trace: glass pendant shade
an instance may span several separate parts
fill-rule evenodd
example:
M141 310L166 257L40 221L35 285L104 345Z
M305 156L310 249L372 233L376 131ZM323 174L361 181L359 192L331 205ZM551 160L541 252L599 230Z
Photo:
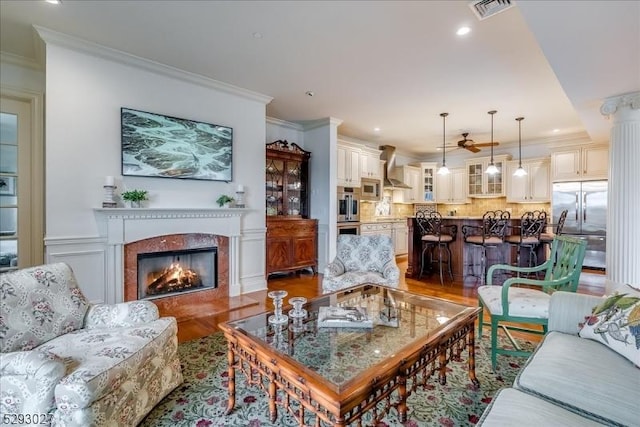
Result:
M488 174L492 174L491 175L499 173L499 169L497 168L493 162L491 162L487 168L485 172Z
M449 170L446 165L446 156L445 158L446 150L445 142L446 128L446 118L448 115L448 113L441 113L440 115L443 119L443 142L442 146L443 156L443 160L442 165L437 172L437 174L442 175L444 175L449 174Z
M513 175L519 177L526 176L527 174L526 170L522 167L522 163L521 144L521 121L525 118L523 117L519 117L514 120L518 121L519 125L519 167L515 170Z
M513 176L519 177L526 176L527 174L526 170L520 165L514 172Z

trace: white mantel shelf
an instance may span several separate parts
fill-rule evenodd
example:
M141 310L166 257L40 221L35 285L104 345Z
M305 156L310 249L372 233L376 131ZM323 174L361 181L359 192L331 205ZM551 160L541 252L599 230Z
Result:
M253 210L245 208L94 208L100 235L104 238L107 245L107 280L108 294L112 295L113 302L123 302L124 274L123 251L125 244L148 238L165 235L187 233L207 233L229 237L229 249L230 253L229 264L229 287L230 296L240 295L239 270L239 249L242 217Z

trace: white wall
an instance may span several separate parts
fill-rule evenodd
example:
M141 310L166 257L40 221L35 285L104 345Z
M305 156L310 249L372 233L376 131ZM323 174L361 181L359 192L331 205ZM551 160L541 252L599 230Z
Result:
M304 148L304 131L303 126L275 118L267 117L266 122L266 143L270 143L279 140L285 140L291 143L295 143L302 148Z
M245 186L245 204L252 210L243 219L242 229L240 277L242 293L265 288L264 269L264 242L265 226L264 211L265 105L271 98L236 88L229 90L188 74L183 79L179 71L108 50L57 34L52 37L45 33L47 66L46 81L46 257L48 261L65 261L78 265L78 270L88 277L79 277L80 284L92 283L93 289L84 289L90 299L101 300L104 259L94 209L102 205L104 176L115 175L118 190L136 188L147 189L150 194L149 207L217 207L215 201L220 194L233 194L238 183ZM233 183L159 178L121 177L120 107L125 107L233 127Z

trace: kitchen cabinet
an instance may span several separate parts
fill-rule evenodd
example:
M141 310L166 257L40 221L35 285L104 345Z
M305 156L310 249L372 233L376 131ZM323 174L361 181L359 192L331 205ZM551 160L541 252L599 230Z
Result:
M266 216L289 216L308 217L309 211L308 165L310 156L310 152L303 150L295 143L280 140L267 144L265 173L266 183Z
M361 164L360 167L360 174L361 178L376 179L380 180L384 177L381 174L380 161L381 163L380 156L381 152L382 151L364 146L361 148L360 157Z
M407 204L420 203L423 199L421 187L421 172L419 167L407 165L396 167L393 173L393 177L401 181L411 187L410 189L397 189L393 191L393 203L405 203Z
M609 148L605 145L595 145L591 146L577 147L552 153L551 158L551 176L553 182L584 180L591 180L608 179L608 173Z
M266 275L276 272L298 271L310 267L314 274L317 272L318 261L317 250L317 237L318 221L314 219L299 219L283 217L266 217L267 230L266 237Z
M437 163L433 162L423 162L419 164L421 180L420 178L420 202L435 202L436 198L436 179Z
M505 196L505 179L504 175L506 163L510 159L510 155L501 155L499 156L494 156L494 163L500 172L492 175L485 173L485 172L491 161L491 157L475 158L466 162L467 170L468 188L468 197L498 197Z
M408 230L406 221L399 222L382 222L362 223L360 226L360 235L385 235L391 237L394 247L395 255L403 255L408 253Z
M436 174L436 202L444 204L463 204L469 202L466 191L467 187L466 172L464 168L451 168L449 174L443 175Z
M337 185L345 187L360 187L361 183L360 179L361 175L360 169L361 165L361 146L355 144L351 144L347 142L339 141L337 149Z
M513 174L520 164L516 161L511 161L507 162L506 175L507 185L506 202L519 203L550 202L551 196L550 161L547 159L530 159L522 162L522 167L528 174L524 176L514 176Z
M408 228L405 220L402 222L397 222L393 223L392 237L394 244L395 251L395 255L406 255L408 252Z

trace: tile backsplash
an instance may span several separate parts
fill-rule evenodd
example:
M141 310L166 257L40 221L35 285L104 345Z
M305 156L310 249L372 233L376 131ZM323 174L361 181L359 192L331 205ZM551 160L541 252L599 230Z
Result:
M543 210L550 214L551 207L550 203L507 203L505 197L497 198L473 198L471 203L467 204L447 205L442 204L438 205L434 204L403 204L393 203L391 207L390 217L399 217L414 216L416 210L428 210L435 209L444 216L448 216L451 211L455 211L455 215L460 216L482 216L487 210L510 210L512 218L518 218L527 211L538 210ZM381 216L376 216L376 202L362 202L361 207L360 216L361 222L365 222L378 219Z

